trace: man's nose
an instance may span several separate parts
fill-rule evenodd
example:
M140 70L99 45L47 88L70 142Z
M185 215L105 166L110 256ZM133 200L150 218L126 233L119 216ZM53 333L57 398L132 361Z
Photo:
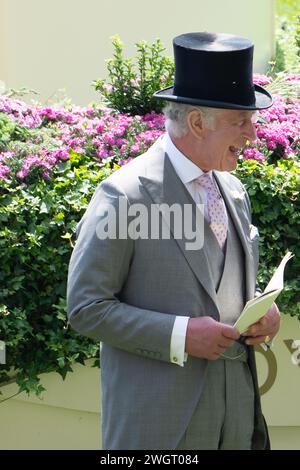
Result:
M247 125L243 132L243 137L247 138L247 140L252 141L254 141L257 137L257 135L255 123L254 123L250 121Z

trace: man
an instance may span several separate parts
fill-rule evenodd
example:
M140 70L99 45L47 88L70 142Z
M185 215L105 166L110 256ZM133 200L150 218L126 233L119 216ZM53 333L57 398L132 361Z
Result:
M253 345L270 341L279 329L279 313L275 303L263 318L245 333L246 343L239 341L239 334L234 325L246 301L254 297L258 257L257 232L251 223L249 199L241 183L227 172L235 170L239 152L246 142L255 139L255 110L270 107L273 100L266 90L252 84L252 66L253 44L246 39L224 34L192 33L174 38L175 70L175 86L155 93L157 98L170 101L165 111L167 133L145 154L137 158L105 180L98 188L78 228L78 240L71 259L68 288L68 308L70 323L79 332L102 343L101 353L103 445L104 449L268 449L268 436L260 405ZM191 209L183 220L184 230L190 222L197 228L180 231L179 217L187 208ZM163 229L156 232L157 215L153 209L158 208ZM202 239L191 243L191 232ZM167 227L171 236L161 235ZM133 217L139 211L144 217Z

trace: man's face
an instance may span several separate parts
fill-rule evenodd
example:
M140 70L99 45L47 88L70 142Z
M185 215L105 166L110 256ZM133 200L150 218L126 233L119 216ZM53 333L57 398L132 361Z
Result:
M203 138L198 150L201 152L201 160L199 163L200 168L205 171L213 170L226 171L233 171L236 167L240 150L245 145L247 141L253 141L256 137L255 123L256 121L256 112L252 111L226 110L222 110L216 116L214 130L205 128L203 132Z

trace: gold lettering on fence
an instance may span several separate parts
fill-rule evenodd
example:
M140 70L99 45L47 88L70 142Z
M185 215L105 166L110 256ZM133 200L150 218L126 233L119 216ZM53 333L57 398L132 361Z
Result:
M263 354L263 355L267 362L268 368L268 374L266 379L264 383L260 386L259 391L260 391L260 395L262 395L266 393L270 390L274 383L276 379L277 375L277 363L275 355L270 349L266 351L259 345L259 346L255 348L255 351L260 353Z
M277 376L277 361L275 355L271 349L268 349L266 352L260 345L255 348L255 351L263 355L267 363L268 372L267 377L264 383L260 387L260 394L262 395L268 392L274 384ZM300 340L287 339L283 341L291 355L291 361L293 365L300 367Z

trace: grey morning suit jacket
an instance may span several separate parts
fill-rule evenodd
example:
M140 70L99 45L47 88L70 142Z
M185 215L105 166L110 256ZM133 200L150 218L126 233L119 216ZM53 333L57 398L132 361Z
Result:
M100 240L97 236L97 226L108 205L113 205L118 213L119 196L125 197L129 205L140 202L150 210L151 204L193 204L193 211L197 210L194 202L177 175L159 140L145 154L135 159L102 182L96 191L88 208L78 227L78 239L70 262L68 286L68 316L72 327L80 333L103 343L101 352L103 449L175 449L188 425L200 396L205 378L207 360L189 357L183 368L170 362L170 341L176 314L193 317L209 315L216 320L220 319L216 299L216 294L210 274L209 260L203 250L186 250L186 239L112 239ZM246 300L254 297L258 257L257 240L250 241L250 209L247 195L241 199L234 199L233 192L244 192L242 185L235 177L226 172L214 172L215 176L241 241L245 256ZM253 377L256 394L255 430L252 439L254 449L263 449L268 447L267 429L261 411L253 349L249 347L249 364Z

